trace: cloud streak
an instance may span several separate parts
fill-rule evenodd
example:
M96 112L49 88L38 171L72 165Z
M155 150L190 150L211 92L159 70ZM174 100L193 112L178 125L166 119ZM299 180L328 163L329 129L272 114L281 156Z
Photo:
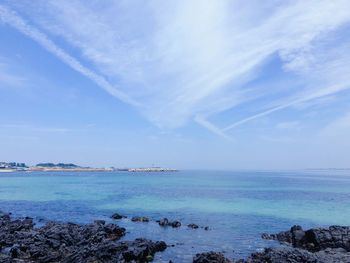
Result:
M335 94L342 91L350 88L350 83L348 83L344 86L335 86L325 89L323 89L313 94L309 95L302 94L301 98L300 98L281 105L267 110L251 116L249 117L236 122L222 129L223 132L226 132L241 125L259 118L261 118L271 114L275 112L283 110L302 103L311 101L316 99Z
M204 127L211 132L221 137L230 141L234 141L232 137L228 136L226 133L216 126L214 125L203 117L201 116L196 116L195 119L196 122L203 127Z

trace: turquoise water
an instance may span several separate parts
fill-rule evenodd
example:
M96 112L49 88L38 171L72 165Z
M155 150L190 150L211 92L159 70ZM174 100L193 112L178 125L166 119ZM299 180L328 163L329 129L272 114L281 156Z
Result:
M96 219L104 219L108 221L111 214L117 212L129 216L138 215L147 216L154 220L164 217L180 220L184 225L191 223L210 227L209 232L202 229L192 230L183 227L176 229L159 227L156 223L132 223L127 219L118 223L126 228L129 232L124 239L132 239L138 237L145 237L157 240L164 240L169 244L175 244L156 257L156 262L167 262L170 258L175 262L189 262L195 253L211 250L222 251L229 257L240 258L264 247L278 245L274 242L261 240L260 235L264 232L275 232L288 229L291 225L300 224L306 228L333 224L350 225L350 171L338 172L246 172L182 171L174 173L127 173L123 172L107 173L49 173L41 172L0 174L0 210L11 212L16 216L33 216L39 225L49 220L89 223Z

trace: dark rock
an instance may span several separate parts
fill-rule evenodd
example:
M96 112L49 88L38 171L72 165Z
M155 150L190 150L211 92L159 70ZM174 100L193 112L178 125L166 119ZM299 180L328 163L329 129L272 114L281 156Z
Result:
M136 222L149 222L149 218L145 217L133 216L135 217L132 217L131 221Z
M327 248L342 248L349 252L350 252L350 227L340 226L331 226L327 229L323 228L318 228L312 229L305 231L305 237L301 245L311 251L318 251L323 250Z
M181 226L181 222L177 221L174 221L170 223L173 228L177 228Z
M222 253L212 252L208 252L206 253L196 254L196 255L193 259L193 263L228 263L233 262L226 258L225 258L223 254Z
M288 243L297 248L302 248L312 252L323 250L327 248L342 248L349 252L350 252L350 227L346 226L331 226L328 228L316 228L305 231L299 226L293 226L289 231L281 232L277 234L264 234L261 236L265 239L270 239L277 240L284 243Z
M119 213L115 213L110 217L113 219L117 220L121 219L126 218L126 216L118 214Z
M197 229L200 227L198 225L191 223L193 224L189 224L188 227L193 229Z
M208 231L209 229L209 227L207 226L203 228L205 229L204 230Z
M158 224L161 226L168 226L169 222L170 221L166 218L164 218L160 220L159 219Z
M313 253L303 249L296 248L285 246L277 248L267 248L262 252L251 254L253 255L246 260L235 261L237 262L246 263L260 263L264 262L275 263L330 263L343 263L350 262L350 254L344 250L340 251L336 249L330 249Z
M11 248L10 251L9 251L12 258L17 258L19 256L20 252L20 246L18 244L14 244Z
M305 231L299 226L293 226L289 231L281 232L277 234L263 234L261 238L277 240L282 243L289 244L289 247L284 246L277 248L273 248L265 249L264 252L252 254L252 256L246 261L241 261L244 262L256 263L259 262L268 262L275 263L279 262L294 263L298 262L313 263L337 263L350 262L350 227L340 226L332 226L328 228L316 228Z
M290 247L281 247L279 248L268 248L261 252L255 253L250 256L246 261L242 261L240 262L255 263L267 262L272 263L301 263L299 262L308 263L316 263L316 257L311 253L307 251Z
M165 250L167 246L165 242L161 241L157 242L153 242L149 240L145 239L137 239L134 241L128 241L120 242L121 245L125 248L123 252L122 253L124 259L128 262L134 260L138 262L145 262L149 261L149 256L153 257L156 252L160 252Z
M346 252L346 250L337 248L332 248L334 249L327 249L317 252L314 253L318 261L316 262L325 263L349 263L350 261L350 252Z
M164 219L161 219L157 221L160 226L165 227L170 226L174 228L177 228L181 226L181 222L174 220L176 221L170 221L166 218L162 218Z

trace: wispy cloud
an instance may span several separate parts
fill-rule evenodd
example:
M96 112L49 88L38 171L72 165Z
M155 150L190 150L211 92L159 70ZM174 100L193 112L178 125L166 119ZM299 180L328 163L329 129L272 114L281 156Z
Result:
M65 63L75 70L87 77L93 81L112 95L125 102L134 105L138 104L132 100L125 94L114 87L103 77L95 73L91 70L81 64L78 60L71 56L58 46L43 33L38 30L30 25L13 11L2 5L0 5L0 17L1 21L10 25L37 42L50 52L56 56Z
M278 111L320 98L334 94L348 88L348 82L344 76L349 75L350 61L347 54L349 39L337 39L338 35L333 32L347 29L347 24L350 20L350 4L348 0L272 1L203 1L199 0L187 1L119 1L89 2L80 0L60 1L43 1L39 0L29 3L6 1L7 5L25 15L27 22L4 6L0 6L1 19L36 41L71 67L91 79L114 96L137 107L150 121L161 127L176 128L192 120L218 135L227 138L227 132L235 127ZM266 109L220 129L208 119L230 109L235 113L235 107L239 107L248 101L260 99L271 91L266 83L258 83L252 88L249 83L264 76L266 70L265 66L272 57L277 57L279 67L282 75L302 81L304 85L295 90L293 86L282 87L278 96L271 96L266 103ZM79 49L79 61L57 46L49 37L63 39L68 45ZM83 65L80 61L89 61L95 71Z

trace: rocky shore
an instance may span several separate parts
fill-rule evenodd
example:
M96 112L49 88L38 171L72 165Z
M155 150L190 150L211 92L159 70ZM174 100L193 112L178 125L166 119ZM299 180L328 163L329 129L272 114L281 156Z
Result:
M162 241L153 241L145 239L136 239L132 241L119 241L120 238L125 235L125 229L113 224L107 224L102 220L96 220L93 224L81 225L69 223L59 223L51 222L40 228L34 228L33 220L30 218L18 219L12 220L9 214L0 214L0 263L29 262L62 262L66 263L77 262L89 262L93 263L102 262L147 262L152 260L155 253L165 250L167 247L166 243Z
M107 223L103 220L97 220L90 224L81 225L79 224L50 222L41 227L35 228L32 218L13 219L9 214L0 212L0 263L55 262L88 262L92 263L113 262L149 262L153 260L155 254L168 248L164 241L154 241L141 238L130 241L123 241L119 240L127 233L125 229L115 224ZM327 228L315 228L304 231L300 226L293 226L290 230L274 234L263 234L261 238L279 241L283 245L273 248L267 248L260 252L254 253L246 259L228 259L220 252L207 252L196 254L193 258L193 263L300 263L350 263L350 227L334 226ZM171 221L164 218L157 221L160 227L181 227L181 221ZM131 218L131 222L149 222L148 218L139 216ZM110 216L114 219L118 220L126 217L117 213ZM197 229L199 225L191 224L187 228Z

